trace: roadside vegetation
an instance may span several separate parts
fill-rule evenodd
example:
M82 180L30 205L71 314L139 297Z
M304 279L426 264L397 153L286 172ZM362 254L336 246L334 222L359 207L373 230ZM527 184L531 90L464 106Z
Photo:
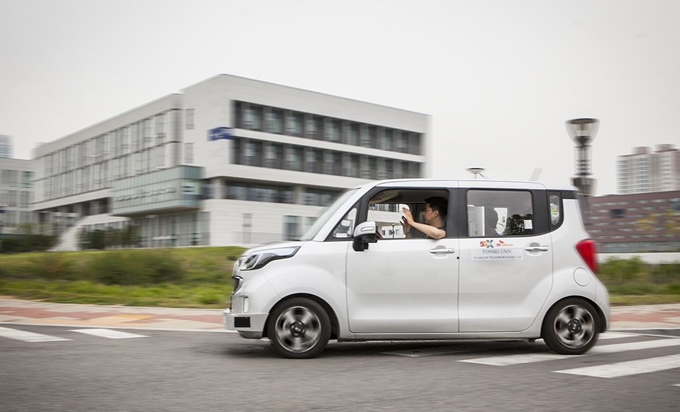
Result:
M116 304L134 306L155 306L209 308L222 308L227 307L233 284L231 277L233 262L242 254L244 249L236 247L197 247L170 249L128 249L101 251L25 253L0 256L0 295L27 299L69 303ZM680 263L666 264L646 264L637 258L629 259L611 259L601 264L598 276L609 289L612 305L626 305L680 303Z
M601 264L599 270L598 277L607 287L610 293L612 305L629 305L675 303L680 303L680 263L650 264L644 263L640 258L622 259L612 258Z
M207 308L223 308L227 306L233 283L231 276L233 263L244 251L240 247L202 247L198 248L113 250L103 251L27 253L0 256L0 295L28 299L67 303L119 304L134 306L161 306Z

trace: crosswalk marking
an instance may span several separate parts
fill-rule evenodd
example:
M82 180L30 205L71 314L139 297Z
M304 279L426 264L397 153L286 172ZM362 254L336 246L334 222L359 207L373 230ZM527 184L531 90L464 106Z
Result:
M588 376L602 378L614 378L638 374L654 372L672 369L680 368L680 353L674 355L664 356L646 359L622 362L605 365L594 366L556 371L558 373Z
M69 341L70 339L46 335L25 331L2 327L0 327L0 336L12 339L19 340L26 342L41 342L64 341Z
M600 334L598 340L604 340L615 339L639 336L639 335L629 333L617 332L608 332L606 333Z
M443 347L443 348L420 350L403 350L397 351L381 352L382 354L409 357L415 358L429 356L447 355L458 354L469 352L474 349L467 348L449 347Z
M536 353L534 354L526 354L510 355L461 360L461 362L480 364L494 366L504 366L515 365L571 358L575 355L563 355L551 353ZM582 356L597 354L615 353L629 351L658 348L676 346L680 345L680 339L664 339L660 340L656 340L618 344L614 344L599 346L598 345Z
M616 344L597 346L590 350L586 355L591 354L595 354L616 353L620 352L638 350L658 348L676 346L680 346L680 339L674 338L670 338L666 339L653 340L620 344Z
M551 353L536 353L534 354L529 354L511 355L490 357L474 359L461 360L460 362L480 364L494 366L504 366L515 365L538 362L563 359L573 357L572 355L563 355Z
M142 338L148 336L135 334L120 331L107 329L78 329L71 331L96 336L112 339Z

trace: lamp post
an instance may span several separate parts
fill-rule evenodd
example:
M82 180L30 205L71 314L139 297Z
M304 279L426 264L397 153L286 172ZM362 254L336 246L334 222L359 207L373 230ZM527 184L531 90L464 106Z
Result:
M594 139L599 127L599 120L592 118L580 118L578 119L572 119L565 122L567 131L571 139L576 143L575 150L575 177L572 178L572 182L586 198L594 194L596 180L591 177L591 150L590 152L591 143Z

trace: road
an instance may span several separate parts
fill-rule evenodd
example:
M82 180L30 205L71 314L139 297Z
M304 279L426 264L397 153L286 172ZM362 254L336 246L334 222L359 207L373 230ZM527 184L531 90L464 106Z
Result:
M680 402L680 338L669 332L667 336L636 333L607 333L590 354L574 357L561 357L548 351L542 342L507 341L503 342L331 343L321 358L307 360L290 360L277 357L266 342L245 340L233 333L76 328L72 327L6 325L0 325L0 404L3 411L299 411L315 410L336 411L450 411L454 410L553 411L676 411Z

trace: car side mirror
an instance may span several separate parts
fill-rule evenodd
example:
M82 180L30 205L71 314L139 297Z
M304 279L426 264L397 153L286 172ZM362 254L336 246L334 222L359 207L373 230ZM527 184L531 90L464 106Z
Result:
M377 237L376 233L377 227L375 221L367 221L369 222L364 222L356 226L354 230L353 237L353 249L356 251L362 251L368 249L368 243L377 243Z

